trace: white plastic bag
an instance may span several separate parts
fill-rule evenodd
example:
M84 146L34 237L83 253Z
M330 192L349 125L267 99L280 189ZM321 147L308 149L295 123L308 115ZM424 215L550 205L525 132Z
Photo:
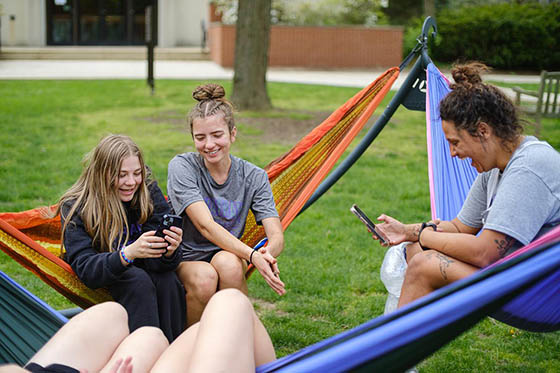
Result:
M404 248L411 242L405 242L398 245L390 247L387 251L380 269L380 277L388 292L388 296L386 301L384 313L386 314L396 310L407 266L407 263L404 254Z

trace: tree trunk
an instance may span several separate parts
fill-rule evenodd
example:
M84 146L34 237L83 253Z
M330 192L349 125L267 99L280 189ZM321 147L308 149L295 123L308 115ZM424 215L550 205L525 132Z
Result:
M233 88L232 100L239 109L265 110L271 107L266 87L266 74L268 62L268 55L270 24L271 0L239 0L238 5L235 48Z

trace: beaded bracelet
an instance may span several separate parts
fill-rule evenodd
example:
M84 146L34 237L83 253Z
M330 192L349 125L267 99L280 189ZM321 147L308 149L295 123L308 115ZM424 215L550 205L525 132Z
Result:
M135 259L130 260L132 259L127 258L125 254L124 253L124 247L120 250L120 254L123 260L128 264L132 264L134 260Z

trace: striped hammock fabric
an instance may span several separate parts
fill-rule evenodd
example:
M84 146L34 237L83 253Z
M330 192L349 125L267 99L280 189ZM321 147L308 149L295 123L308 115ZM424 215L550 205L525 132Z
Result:
M289 152L270 163L266 168L283 228L287 228L312 194L366 123L399 75L399 69L395 67L388 70L335 111L294 146ZM76 276L69 265L61 259L63 254L60 243L60 217L49 219L44 217L40 208L17 213L0 213L0 248L22 265L60 293L80 307L85 308L97 303L111 299L106 289L93 290L86 287ZM254 217L251 213L248 217L242 241L253 247L265 237L264 229L256 224Z
M290 224L310 197L369 119L398 76L399 68L393 68L388 70L375 81L363 89L334 112L302 139L289 151L284 155L278 158L265 167L268 174L279 215L284 229ZM245 231L242 240L250 246L254 246L265 236L263 227L256 225L254 217L250 215L247 220Z
M22 366L67 322L67 318L62 315L17 283L4 273L0 271L0 364L15 363Z
M61 225L59 216L52 219L44 218L40 208L18 213L0 213L0 248L23 266L35 274L42 280L78 306L85 308L97 303L113 299L105 288L94 290L87 287L79 280L68 263L61 259L62 255L60 240Z

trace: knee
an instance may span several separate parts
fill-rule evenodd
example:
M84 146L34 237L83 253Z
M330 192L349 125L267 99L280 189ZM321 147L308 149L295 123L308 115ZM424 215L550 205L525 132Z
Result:
M115 320L120 323L127 323L128 319L127 313L124 307L120 304L116 302L112 301L108 301L106 302L100 303L88 309L87 312L95 312L109 319Z
M82 320L86 321L88 325L101 331L101 330L107 333L107 339L111 336L117 340L121 340L129 334L128 317L127 311L123 306L116 302L111 301L95 305L89 308L71 320L70 322Z
M160 328L155 327L151 326L145 326L136 330L131 334L131 338L139 341L141 346L150 346L151 352L156 352L158 356L169 346L168 340Z
M242 262L240 258L233 254L226 252L222 252L221 251L222 255L216 255L212 263L215 267L219 274L220 280L230 282L236 282L245 280L244 271L244 267Z
M209 265L203 269L199 269L195 272L190 274L185 284L186 289L188 296L193 296L202 301L207 302L214 293L216 292L218 284L218 275L216 271L212 266Z
M252 305L247 296L237 289L233 288L223 289L219 291L210 299L209 306L211 302L216 307L223 309L227 309L229 313L237 311L248 314L252 311Z
M417 279L421 279L427 275L429 268L430 261L434 251L423 251L418 253L409 261L408 266L406 272L406 277Z

